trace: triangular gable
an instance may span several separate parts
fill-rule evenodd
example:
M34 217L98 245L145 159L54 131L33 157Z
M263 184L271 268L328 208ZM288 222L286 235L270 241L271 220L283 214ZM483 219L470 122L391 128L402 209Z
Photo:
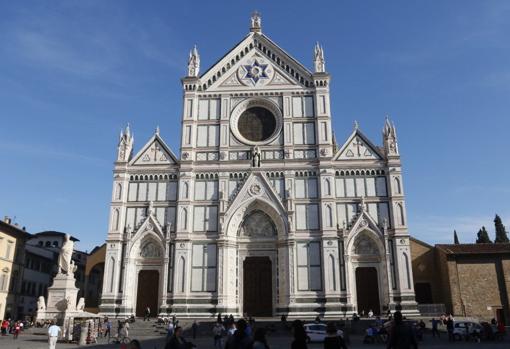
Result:
M256 199L261 199L273 205L279 213L284 213L285 209L279 195L275 191L272 186L261 172L254 172L249 175L233 199L226 213L227 216L231 214L246 202Z
M333 158L333 160L382 160L384 157L378 149L358 128L355 129L344 144L338 151Z
M261 86L279 86L280 88L286 85L294 87L298 86L303 87L313 87L311 72L263 34L251 33L239 43L209 69L200 77L201 85L202 90L224 89L234 87L238 88L242 87L251 88ZM247 76L243 66L251 65L255 57L260 57L261 64L268 64L271 71L266 82L250 85L247 80L242 79ZM296 80L296 73L300 78ZM289 74L292 70L295 74Z
M172 165L178 162L176 157L160 136L156 133L137 154L130 162L130 165Z
M146 232L152 232L162 241L164 241L165 237L164 238L165 235L161 226L157 220L153 213L150 213L145 220L136 231L133 237L132 236L132 241L136 241L138 239L143 237L142 235Z
M350 228L350 233L354 233L362 231L367 229L367 228L373 231L379 235L379 236L383 236L383 233L377 224L375 220L371 216L366 209L362 209L358 214L351 227ZM364 205L364 203L361 204Z

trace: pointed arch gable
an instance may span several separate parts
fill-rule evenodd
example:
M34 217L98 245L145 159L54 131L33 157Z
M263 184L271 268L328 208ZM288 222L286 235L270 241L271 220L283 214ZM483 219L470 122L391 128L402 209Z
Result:
M136 257L133 255L134 251L140 248L143 242L147 239L153 239L160 247L164 252L164 247L165 235L160 225L151 213L146 219L140 227L131 238L131 248L129 251L129 256Z

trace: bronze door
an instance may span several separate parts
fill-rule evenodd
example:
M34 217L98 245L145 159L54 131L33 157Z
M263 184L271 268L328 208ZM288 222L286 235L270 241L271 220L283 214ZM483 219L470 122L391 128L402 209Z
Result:
M243 267L244 274L243 281L243 312L251 316L272 316L272 277L271 262L268 257L248 257L244 260Z
M358 267L356 270L356 285L357 297L358 313L362 314L363 310L366 316L371 309L375 315L380 315L380 305L378 285L377 269L373 267Z
M136 314L137 317L143 317L145 314L145 310L148 305L150 307L151 317L157 316L159 311L158 306L159 274L159 272L155 270L143 270L139 272L138 279L137 297Z

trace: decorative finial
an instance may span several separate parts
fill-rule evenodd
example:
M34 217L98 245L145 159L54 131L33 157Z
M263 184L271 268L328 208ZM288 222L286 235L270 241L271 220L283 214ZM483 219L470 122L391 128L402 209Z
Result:
M322 46L321 47L318 41L315 46L314 53L314 62L315 72L317 73L321 73L325 72L325 65L324 52Z
M160 130L159 125L158 125L155 130L155 134L158 135L160 134Z
M251 19L251 23L250 32L254 32L259 33L261 32L261 16L259 12L258 11L254 11L252 14Z
M196 77L199 75L200 65L200 58L196 44L192 50L191 50L189 54L188 65L188 76L191 77Z
M357 120L355 120L354 123L354 129L357 130L359 129L359 124Z

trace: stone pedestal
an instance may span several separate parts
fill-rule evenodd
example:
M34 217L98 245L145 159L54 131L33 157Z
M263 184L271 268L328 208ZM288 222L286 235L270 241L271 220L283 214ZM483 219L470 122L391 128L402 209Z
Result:
M90 319L99 318L98 314L92 314L84 311L85 302L83 297L78 302L77 299L79 289L75 286L76 281L73 274L67 274L59 273L53 278L53 283L48 289L48 294L47 303L41 296L38 302L37 321L51 320L56 322L56 324L62 328L62 337L66 340L73 340L73 331L76 319Z
M46 313L58 313L64 315L67 313L76 311L77 301L77 297L79 290L75 285L75 279L73 275L58 273L53 280L53 284L48 289L48 296L46 309Z

